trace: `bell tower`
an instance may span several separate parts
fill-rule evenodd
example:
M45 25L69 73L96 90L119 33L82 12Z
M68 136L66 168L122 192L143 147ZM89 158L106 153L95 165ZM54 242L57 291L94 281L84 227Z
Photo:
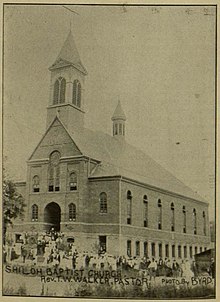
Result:
M70 31L57 58L54 63L49 69L51 73L50 90L49 104L47 108L47 128L51 123L59 112L59 117L66 127L73 130L81 129L84 125L84 92L85 76L88 74L80 59L78 51L75 44L71 30Z
M125 135L125 125L126 117L124 112L121 106L120 100L119 99L118 104L111 119L112 119L113 123L113 136L117 138L124 139Z

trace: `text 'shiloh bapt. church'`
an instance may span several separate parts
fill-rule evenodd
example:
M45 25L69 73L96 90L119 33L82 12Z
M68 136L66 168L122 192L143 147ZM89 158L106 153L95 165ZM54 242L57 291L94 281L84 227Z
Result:
M13 230L17 234L27 231L48 231L53 227L57 230L63 232L65 236L73 239L78 250L93 251L98 248L105 250L110 254L117 255L160 257L192 258L194 254L201 252L208 248L210 243L208 208L208 203L143 152L127 143L125 137L126 129L126 116L119 101L111 119L113 126L113 132L111 136L100 131L92 131L84 127L84 97L86 70L82 63L70 30L70 32L55 62L49 69L51 73L50 96L47 111L47 128L44 135L28 160L27 179L26 183L21 183L18 187L24 194L27 204L25 217L24 221L15 223Z

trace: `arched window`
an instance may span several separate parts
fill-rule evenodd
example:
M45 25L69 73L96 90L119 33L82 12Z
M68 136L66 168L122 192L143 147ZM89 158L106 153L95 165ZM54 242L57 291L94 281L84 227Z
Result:
M54 84L54 91L53 98L53 102L54 106L56 104L58 104L59 96L59 89L60 83L59 85L59 80L57 79Z
M186 233L186 210L184 205L182 209L183 217L183 233Z
M74 203L70 203L72 204L69 204L69 221L75 221L76 217L76 205Z
M81 85L79 81L78 80L74 80L73 84L73 88L72 99L73 104L80 108L81 106Z
M39 180L39 176L37 175L36 174L33 178L33 192L39 192L40 191Z
M171 206L171 231L175 231L175 213L174 204L172 201Z
M49 178L48 191L52 192L53 191L59 191L60 189L60 153L57 151L55 151L51 153L49 161L49 169L48 174Z
M158 229L162 229L162 204L160 199L158 199L158 207L159 211L158 216Z
M107 194L104 192L102 192L99 197L100 207L100 213L107 213Z
M64 103L65 101L66 84L66 80L64 78L60 77L55 81L54 86L53 102L54 106L55 104Z
M197 234L197 219L196 214L196 210L194 207L193 212L193 220L194 234Z
M38 219L38 207L35 203L33 206L32 204L32 221L37 221Z
M77 176L75 172L71 172L69 178L69 187L70 191L74 191L77 190Z
M204 210L203 212L203 232L205 236L206 234L206 215Z
M127 193L127 224L131 225L129 224L131 224L132 210L132 195L130 190L128 190Z
M144 195L143 200L144 210L143 208L144 218L144 227L148 227L148 200L147 195Z
M64 103L65 101L66 84L66 81L63 77L60 81L60 103Z

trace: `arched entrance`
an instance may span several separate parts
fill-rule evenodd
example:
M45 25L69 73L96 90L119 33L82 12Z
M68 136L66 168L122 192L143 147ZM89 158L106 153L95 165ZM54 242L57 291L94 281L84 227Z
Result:
M44 214L45 230L49 232L52 227L57 231L60 231L61 212L60 206L56 203L55 202L51 202L46 206L44 210Z

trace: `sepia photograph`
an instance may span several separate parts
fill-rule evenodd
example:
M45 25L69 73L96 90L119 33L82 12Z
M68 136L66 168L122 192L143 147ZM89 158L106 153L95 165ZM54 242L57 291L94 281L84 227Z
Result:
M217 5L198 5L100 4L47 3L3 3L2 73L3 85L2 119L3 123L2 240L2 296L68 298L101 299L137 299L141 300L192 299L214 299L216 295L216 214L217 48Z

